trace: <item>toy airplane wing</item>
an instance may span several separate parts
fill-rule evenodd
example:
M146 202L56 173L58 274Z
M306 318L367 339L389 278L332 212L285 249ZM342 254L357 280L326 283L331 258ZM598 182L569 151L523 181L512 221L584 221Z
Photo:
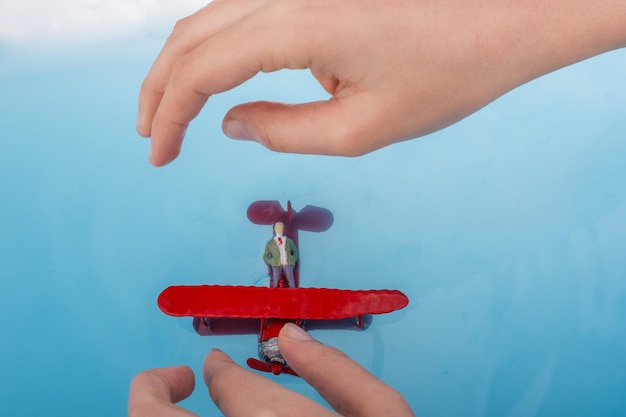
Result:
M379 314L388 313L405 307L408 303L408 298L398 290L345 290L321 288L276 288L248 286L199 285L201 286L172 286L165 289L158 297L159 308L165 313L172 316L248 318L274 318L336 320L369 314Z

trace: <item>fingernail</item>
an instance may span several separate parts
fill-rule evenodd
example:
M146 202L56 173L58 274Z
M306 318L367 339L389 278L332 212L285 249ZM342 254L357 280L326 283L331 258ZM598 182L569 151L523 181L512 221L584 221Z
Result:
M280 331L280 336L283 336L298 342L310 341L314 340L305 330L300 327L296 325L291 323L287 323Z
M228 118L224 121L223 128L224 133L231 139L246 140L251 140L250 136L242 122L236 119L231 117L232 118Z

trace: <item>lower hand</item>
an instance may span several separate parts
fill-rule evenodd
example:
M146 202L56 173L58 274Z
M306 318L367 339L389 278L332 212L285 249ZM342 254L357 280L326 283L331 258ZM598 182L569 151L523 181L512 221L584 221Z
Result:
M315 388L328 403L342 416L361 417L376 417L383 416L410 417L414 415L405 399L395 390L375 377L362 367L337 349L319 343L297 326L288 323L279 334L279 345L283 355L291 367L308 383ZM207 355L203 367L203 377L213 401L226 417L249 417L259 415L290 416L296 415L304 417L338 415L325 407L302 395L289 390L279 384L239 366L221 351L214 350ZM189 367L179 366L145 371L137 375L132 382L129 396L128 413L130 417L190 417L194 414L174 404L190 395L194 388L194 375Z

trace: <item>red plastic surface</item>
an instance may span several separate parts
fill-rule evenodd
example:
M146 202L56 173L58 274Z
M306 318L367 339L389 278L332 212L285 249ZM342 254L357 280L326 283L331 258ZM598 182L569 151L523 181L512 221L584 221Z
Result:
M296 322L292 319L276 318L272 318L268 319L262 319L261 322L259 337L259 341L264 341L273 338L277 337L285 324Z
M259 371L271 373L275 375L279 375L282 373L289 374L295 376L300 376L289 367L278 363L267 363L254 358L249 358L247 361L247 365L251 368Z
M377 314L388 313L405 307L408 303L408 299L402 292L395 290L346 290L319 288L277 288L245 286L200 285L202 286L172 286L167 288L159 295L158 302L159 308L165 313L172 316L252 318L321 319L332 320L367 314Z

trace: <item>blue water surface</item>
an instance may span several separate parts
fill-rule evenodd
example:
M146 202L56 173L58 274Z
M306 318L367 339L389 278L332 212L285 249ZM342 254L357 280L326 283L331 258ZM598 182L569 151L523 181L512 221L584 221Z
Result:
M626 50L613 52L559 71L521 87L449 129L358 158L275 154L254 143L228 140L221 131L222 116L235 104L259 99L300 102L327 98L308 72L298 71L261 75L233 91L213 97L190 128L180 159L159 170L147 164L148 142L134 133L138 87L162 44L153 40L38 52L0 47L0 329L0 416L124 416L128 386L133 375L147 368L189 363L199 376L195 393L182 404L202 416L221 415L207 396L199 373L204 355L215 346L227 352L239 363L256 354L256 335L204 338L193 333L190 320L170 318L159 311L155 301L161 289L174 284L255 284L266 272L260 255L272 229L248 222L245 208L255 200L291 200L297 210L310 203L333 211L335 224L325 233L300 233L301 285L350 288L393 288L403 290L411 300L408 309L376 318L366 332L318 331L314 336L343 350L405 395L418 416L626 416L626 94ZM280 376L276 380L315 399L318 395L298 378Z

